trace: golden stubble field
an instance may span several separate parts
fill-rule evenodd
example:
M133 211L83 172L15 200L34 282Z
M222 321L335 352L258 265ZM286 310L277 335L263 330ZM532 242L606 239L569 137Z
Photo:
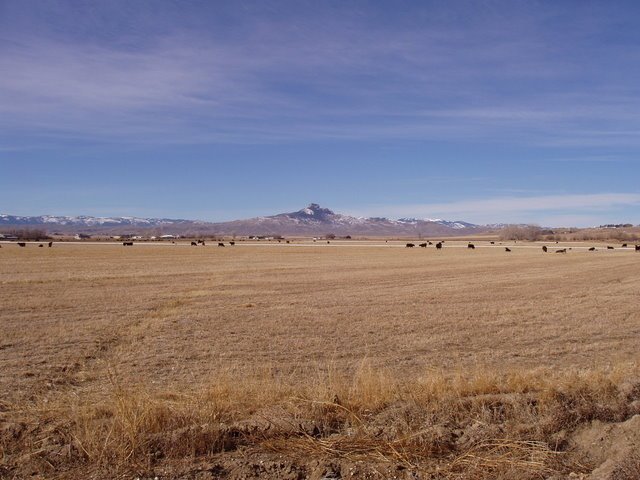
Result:
M273 245L238 245L224 248L171 245L97 245L55 244L53 248L20 247L5 244L0 251L0 424L5 429L0 477L71 471L76 468L149 472L172 459L167 450L150 460L147 441L128 437L146 434L137 423L114 444L117 427L93 426L88 404L121 405L125 398L132 402L164 401L174 413L182 400L174 395L194 395L201 402L211 401L211 390L225 384L225 425L252 417L258 410L304 397L349 410L341 426L314 436L320 443L352 424L356 409L378 412L408 400L397 393L437 377L443 386L451 376L468 376L466 386L481 379L490 385L478 394L513 393L502 388L508 375L533 376L532 385L515 389L524 394L554 375L605 375L624 369L624 381L635 374L640 344L640 254L622 249L587 252L582 244L555 245L551 248L572 247L567 254L543 253L538 244L518 243L510 254L483 241L474 251L450 240L443 250L396 248L391 244ZM67 451L53 456L40 444L42 422L56 425L56 447L68 440ZM175 456L180 459L206 457L254 443L250 441L229 447L193 449ZM320 456L355 461L361 457L322 450L321 443L309 448ZM375 454L377 459L419 465L412 456ZM159 422L156 435L173 428L188 428L191 420L182 418L177 424ZM283 449L269 444L260 451L283 453ZM231 478L235 464L221 467ZM321 401L308 392L319 388ZM295 438L310 436L303 428ZM76 431L81 417L84 434ZM104 416L114 422L114 411Z

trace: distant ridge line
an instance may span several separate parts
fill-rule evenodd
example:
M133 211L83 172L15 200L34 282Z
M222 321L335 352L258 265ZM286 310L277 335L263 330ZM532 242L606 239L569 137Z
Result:
M0 214L0 227L11 228L39 227L49 231L93 233L134 233L138 231L154 231L165 233L210 233L230 235L322 235L330 234L341 235L411 235L415 236L444 235L463 235L498 228L497 226L482 226L459 220L452 221L440 219L423 219L409 218L391 219L383 217L356 217L337 213L316 203L312 203L298 211L224 222L208 222L196 220L160 218L149 218L130 216L99 217L86 215L74 216L43 215L37 216L20 216Z

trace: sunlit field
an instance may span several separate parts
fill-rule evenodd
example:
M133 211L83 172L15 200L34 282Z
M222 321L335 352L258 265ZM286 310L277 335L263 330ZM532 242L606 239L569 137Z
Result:
M97 476L159 476L163 478L318 478L333 474L354 478L415 478L535 478L591 472L603 462L581 446L579 435L594 422L629 422L640 410L640 383L636 361L640 344L640 255L631 247L607 250L605 244L553 243L545 254L538 243L476 242L476 249L466 249L466 242L448 240L441 251L382 241L348 242L218 246L53 244L53 248L2 244L0 255L0 478ZM637 474L638 463L628 454L613 467Z

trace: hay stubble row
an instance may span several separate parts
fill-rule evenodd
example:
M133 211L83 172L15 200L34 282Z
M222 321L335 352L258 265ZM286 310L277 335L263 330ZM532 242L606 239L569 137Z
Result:
M75 362L108 341L117 346L117 354L110 352L110 359L121 372L139 381L174 382L201 380L218 367L263 365L270 362L285 370L331 363L344 369L365 357L402 375L417 375L426 368L460 366L591 366L630 357L638 349L639 315L636 302L640 291L640 259L632 255L601 255L575 254L560 258L531 249L508 255L496 249L427 251L417 252L386 248L348 249L289 248L183 249L124 249L78 246L66 246L44 251L2 251L0 322L3 326L1 384L10 386L22 369L31 369L37 379L45 369Z

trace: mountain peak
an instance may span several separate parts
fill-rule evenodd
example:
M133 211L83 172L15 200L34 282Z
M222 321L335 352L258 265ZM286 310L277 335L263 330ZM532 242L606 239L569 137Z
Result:
M403 218L394 220L383 217L355 217L338 213L311 202L307 207L294 212L250 219L219 223L214 223L185 220L126 217L53 216L27 217L0 215L0 227L31 226L43 226L54 231L93 232L131 232L135 229L160 229L165 233L179 233L201 231L207 231L222 234L254 235L259 234L279 234L314 235L330 233L347 235L439 235L477 231L483 227L464 222L433 219Z
M267 218L286 218L293 219L298 222L315 224L320 222L321 223L333 221L342 215L335 214L332 210L322 207L316 203L310 203L308 206L300 210L294 212L275 215Z
M307 215L311 215L321 217L319 216L334 215L333 211L329 209L321 207L318 203L310 203L307 207L300 210L295 213L301 213Z

